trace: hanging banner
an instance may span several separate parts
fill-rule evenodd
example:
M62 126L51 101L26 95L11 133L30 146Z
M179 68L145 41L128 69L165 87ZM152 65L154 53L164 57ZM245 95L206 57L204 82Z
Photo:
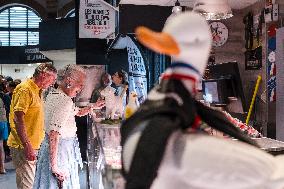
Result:
M270 102L275 102L276 100L276 76L272 76L268 81L268 88L267 86L268 90L268 97Z
M136 92L138 96L138 100L140 104L146 99L147 93L147 74L146 69L143 58L140 51L136 45L132 40L131 38L127 36L127 50L128 54L129 70L129 92L134 91Z
M268 32L267 49L267 54L268 54L266 62L267 62L267 71L266 75L267 77L267 89L269 102L276 102L276 97L277 99L276 93L276 89L277 85L276 84L276 80L277 64L275 55L277 45L276 44L276 30L277 26L273 24L272 25L268 27L267 34Z
M115 7L114 7L107 3L103 0L80 0L79 17L79 38L91 38L110 39L114 39L115 37L115 27L116 11Z

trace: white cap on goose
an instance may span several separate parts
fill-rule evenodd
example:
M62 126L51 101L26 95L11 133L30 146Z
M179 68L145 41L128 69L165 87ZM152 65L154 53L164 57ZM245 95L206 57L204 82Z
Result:
M208 24L204 18L200 15L196 13L192 12L184 12L177 15L169 17L163 28L162 32L156 32L149 29L145 27L138 27L136 30L136 34L137 38L142 44L151 49L155 51L160 53L169 55L172 57L173 61L186 63L189 64L198 70L199 74L202 75L206 66L211 47L212 36Z

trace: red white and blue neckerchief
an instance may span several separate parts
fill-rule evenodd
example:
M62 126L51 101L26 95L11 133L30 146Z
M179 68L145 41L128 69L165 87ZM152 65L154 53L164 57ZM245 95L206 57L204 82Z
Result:
M174 79L181 80L187 80L191 81L194 87L193 88L193 92L196 92L196 85L199 80L201 77L201 75L199 71L194 67L192 65L181 62L174 62L162 75L162 80Z

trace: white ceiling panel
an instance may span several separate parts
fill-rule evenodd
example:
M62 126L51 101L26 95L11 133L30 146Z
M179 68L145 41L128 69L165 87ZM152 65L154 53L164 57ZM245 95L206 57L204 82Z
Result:
M121 0L120 3L121 4L127 4L146 5L152 5L169 6L173 6L176 1L177 0ZM232 9L242 9L248 6L253 4L260 0L228 0L229 3ZM184 6L193 7L195 0L179 0L179 1L183 7ZM211 0L207 0L209 1Z

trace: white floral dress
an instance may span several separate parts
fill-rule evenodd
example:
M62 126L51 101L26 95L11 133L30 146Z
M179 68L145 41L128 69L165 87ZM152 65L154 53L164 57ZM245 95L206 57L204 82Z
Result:
M82 166L82 162L76 134L77 129L76 127L75 116L79 110L75 106L71 98L59 90L54 89L47 95L45 105L45 125L46 137L41 145L40 150L38 156L38 160L37 164L36 175L33 188L36 189L54 189L58 188L56 180L52 175L50 161L49 144L48 139L48 135L51 130L57 131L60 135L59 140L57 156L57 162L59 170L63 171L68 174L67 179L64 180L63 185L63 189L80 189L79 179L78 172L78 165Z

